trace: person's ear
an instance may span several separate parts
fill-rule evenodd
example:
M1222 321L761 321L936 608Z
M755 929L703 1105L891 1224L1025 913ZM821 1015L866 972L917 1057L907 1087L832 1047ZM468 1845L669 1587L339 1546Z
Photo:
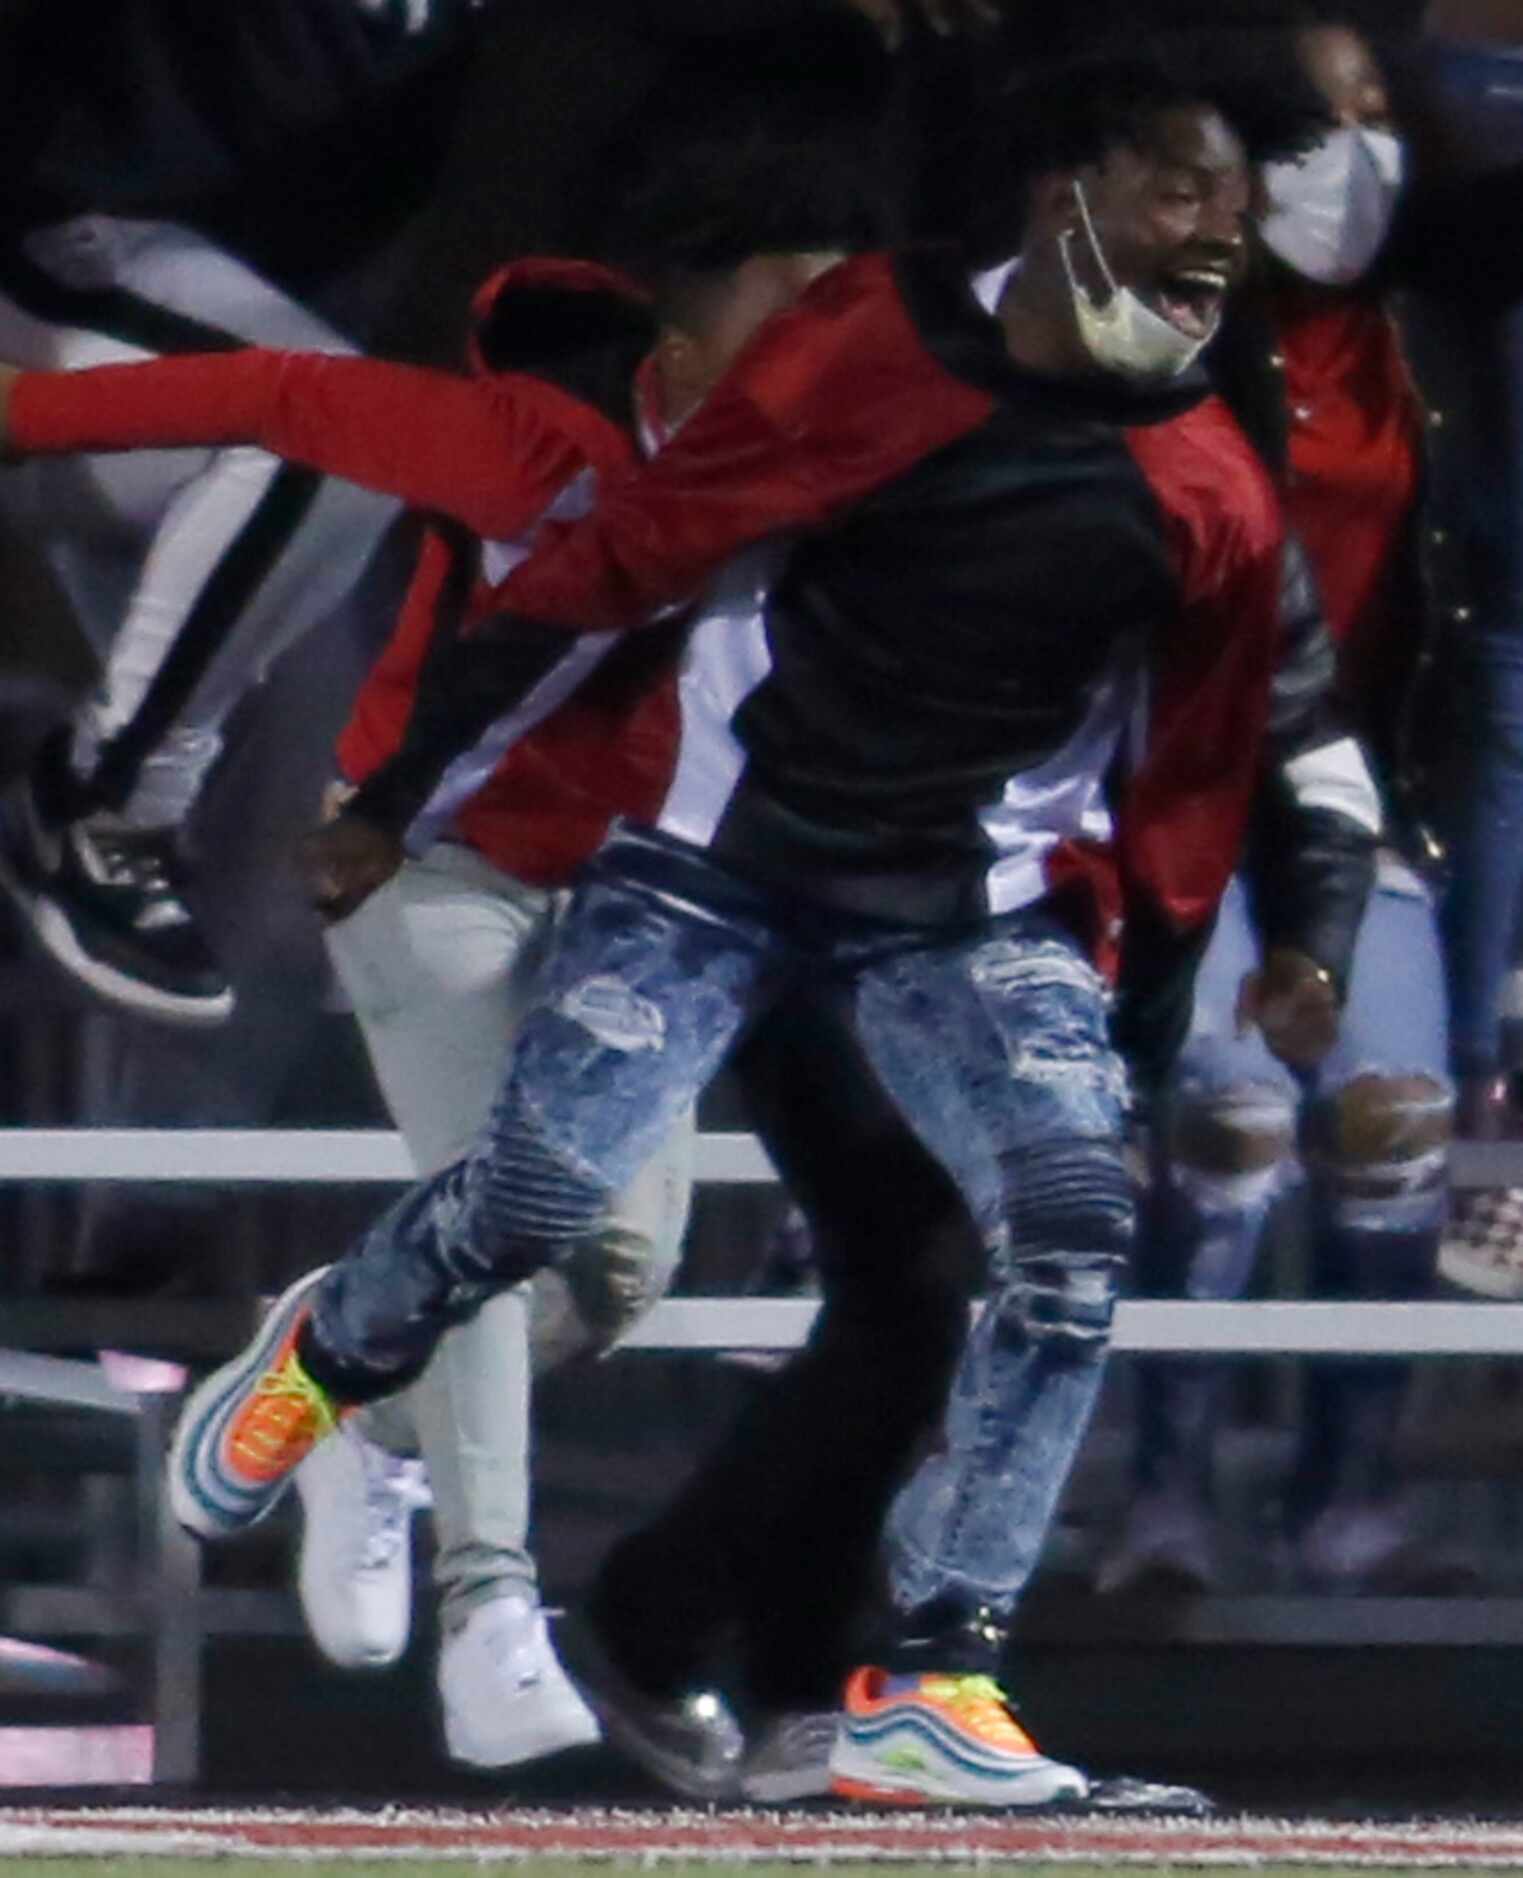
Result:
M1053 172L1036 179L1031 188L1029 203L1028 226L1031 233L1053 239L1077 231L1080 224L1080 214L1075 177L1072 172Z

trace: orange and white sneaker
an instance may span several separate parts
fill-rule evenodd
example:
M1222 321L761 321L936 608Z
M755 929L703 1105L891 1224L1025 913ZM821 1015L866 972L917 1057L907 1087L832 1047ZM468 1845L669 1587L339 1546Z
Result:
M167 1466L170 1504L181 1525L200 1538L220 1538L239 1531L266 1516L284 1492L298 1464L337 1426L341 1410L305 1372L296 1354L296 1339L309 1313L309 1296L326 1273L326 1267L305 1274L277 1299L249 1347L213 1373L188 1398L177 1425Z
M1086 1798L1091 1784L1081 1771L1045 1757L1016 1719L999 1682L985 1674L922 1674L910 1681L870 1666L854 1670L847 1683L830 1762L832 1792L841 1797L883 1804L921 1805L935 1803L1033 1809Z

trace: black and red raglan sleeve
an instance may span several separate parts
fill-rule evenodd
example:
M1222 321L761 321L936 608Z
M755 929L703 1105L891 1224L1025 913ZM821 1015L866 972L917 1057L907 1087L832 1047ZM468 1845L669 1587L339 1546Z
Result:
M1121 1025L1129 1045L1155 1068L1163 1067L1188 1015L1193 970L1227 881L1241 867L1264 914L1259 927L1265 944L1300 949L1344 984L1372 876L1381 813L1368 769L1335 701L1331 644L1315 586L1295 538L1288 535L1271 480L1224 405L1213 398L1181 422L1131 434L1132 450L1153 488L1173 549L1181 599L1152 646L1147 721L1137 761L1124 786L1120 820L1123 871L1129 902L1121 988L1133 1015Z
M695 601L732 556L768 537L823 528L859 500L988 419L991 395L955 377L925 346L898 288L891 257L871 254L844 263L816 282L795 306L769 320L704 404L654 460L605 483L595 510L585 519L555 531L498 588L496 614L430 665L400 752L363 792L359 810L404 826L450 761L563 650L566 633L629 629L674 614Z

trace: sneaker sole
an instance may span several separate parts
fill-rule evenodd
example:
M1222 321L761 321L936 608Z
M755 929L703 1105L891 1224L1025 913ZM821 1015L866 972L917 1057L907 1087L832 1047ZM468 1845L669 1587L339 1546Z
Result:
M811 1768L741 1776L740 1793L746 1800L763 1805L774 1805L827 1795L834 1791L834 1779L827 1764Z
M136 1013L187 1026L224 1024L235 1009L236 995L230 987L210 998L168 992L116 970L83 949L65 915L51 901L28 890L10 866L0 859L0 881L24 916L38 942L54 962L74 980L113 1005Z
M287 1333L296 1308L329 1268L322 1267L301 1277L277 1299L252 1343L236 1357L212 1373L186 1400L171 1445L166 1473L170 1506L179 1524L198 1538L222 1538L253 1525L269 1513L291 1484L291 1476L255 1493L227 1480L216 1459L225 1428L250 1379L261 1371Z
M595 1745L603 1739L602 1731L591 1709L580 1703L574 1708L561 1701L538 1728L525 1727L490 1742L470 1739L468 1732L452 1727L446 1711L444 1733L447 1756L455 1764L488 1771L542 1759L574 1748ZM515 1709L524 1706L526 1698L516 1698Z
M873 1744L866 1745L849 1730L839 1735L830 1759L830 1791L839 1797L886 1805L959 1804L1031 1810L1084 1799L1090 1783L1077 1770L1039 1757L1031 1767L1015 1773L984 1768L953 1758L914 1721L905 1718L876 1730Z
M436 1678L446 1755L458 1765L488 1771L542 1759L574 1748L594 1745L603 1738L598 1720L559 1660L542 1610L536 1615L536 1650L541 1664L533 1679L517 1687L503 1686L498 1712L489 1728L473 1727L462 1705L451 1706L449 1685L457 1679L446 1672L448 1646L442 1651Z
M297 1573L297 1594L307 1635L324 1659L342 1670L359 1672L380 1671L400 1663L410 1641L412 1597L411 1569L406 1572L405 1603L400 1591L394 1601L399 1608L387 1611L383 1620L354 1615L355 1631L341 1634L320 1614L327 1602L320 1575L307 1565L304 1552ZM347 1588L355 1613L365 1613L366 1598L350 1584ZM372 1607L382 1601L375 1597L369 1601Z
M775 1727L760 1737L754 1752L749 1749L741 1770L739 1791L746 1800L768 1805L827 1795L831 1790L830 1757L839 1727L839 1714L822 1711L810 1722L800 1718L782 1732Z

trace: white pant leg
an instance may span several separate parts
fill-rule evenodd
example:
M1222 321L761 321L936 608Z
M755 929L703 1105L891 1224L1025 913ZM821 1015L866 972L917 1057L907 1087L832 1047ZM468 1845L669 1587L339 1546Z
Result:
M165 827L185 822L222 747L223 725L246 692L264 679L276 658L333 612L358 580L398 505L337 479L297 482L273 459L255 450L218 451L212 469L182 491L169 507L142 566L98 684L75 723L74 762L87 775L102 745L129 723L214 577L259 521L285 508L283 543L265 565L245 604L221 611L215 650L168 732L147 759L122 813L141 827Z
M127 806L128 818L146 826L183 821L221 747L221 726L241 697L283 651L332 612L359 577L399 505L336 479L312 479L259 450L236 448L41 460L0 476L0 499L14 519L37 532L105 665L97 686L76 721L75 761L87 772L100 746L132 718L170 650L193 621L216 648ZM28 258L51 280L79 289L115 289L253 343L326 351L348 350L336 333L233 257L178 225L89 216L35 231L26 239ZM27 366L69 369L152 356L122 332L47 323L0 295L0 356ZM234 553L248 556L241 575Z
M512 880L466 848L441 843L420 860L412 860L354 916L329 930L329 951L361 1025L381 1089L422 1174L458 1159L483 1124L502 1081L508 1049L532 997L540 950L554 925L555 897ZM447 1333L424 1376L408 1392L366 1411L366 1433L397 1451L421 1450L433 1485L438 1545L435 1570L447 1622L458 1623L473 1604L513 1582L532 1586L535 1571L528 1549L529 1286L496 1295L475 1318ZM607 1232L567 1274L542 1273L532 1289L534 1314L552 1327L535 1345L557 1355L608 1340L661 1295L675 1267L685 1220L693 1147L687 1129L616 1204Z

